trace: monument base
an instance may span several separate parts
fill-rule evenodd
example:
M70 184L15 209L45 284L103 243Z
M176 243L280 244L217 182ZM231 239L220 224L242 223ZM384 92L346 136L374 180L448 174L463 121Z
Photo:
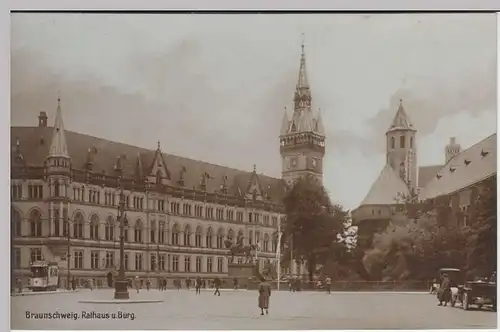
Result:
M238 283L238 288L243 289L254 289L255 285L253 284L260 282L258 279L258 276L256 276L256 265L252 263L228 263L228 274L229 276L237 279Z

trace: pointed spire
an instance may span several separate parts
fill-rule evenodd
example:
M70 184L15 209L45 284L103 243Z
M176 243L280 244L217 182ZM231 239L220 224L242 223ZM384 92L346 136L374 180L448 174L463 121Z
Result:
M287 110L286 106L285 105L284 112L284 113L281 126L280 134L287 134L289 130L290 125L288 117Z
M296 113L302 113L302 111L310 111L311 104L312 98L307 76L306 64L306 60L304 42L302 42L301 48L302 52L301 53L299 71L298 80L294 97L294 118Z
M161 150L160 146L160 142L158 139L157 144L157 150Z
M395 116L388 131L388 132L396 130L409 130L416 131L413 127L413 126L408 115L405 110L403 106L403 101L404 100L400 99L399 107Z
M321 108L320 110L319 108L318 113L316 120L316 126L315 130L318 134L323 135L325 135L324 130L324 128L321 113Z
M63 122L61 107L60 103L61 99L58 96L58 104L57 108L55 121L51 145L49 151L49 157L60 157L69 158L65 133Z
M309 87L307 76L306 67L305 44L304 46L304 34L302 34L301 53L300 64L298 81L297 85L297 89L306 88L308 89Z

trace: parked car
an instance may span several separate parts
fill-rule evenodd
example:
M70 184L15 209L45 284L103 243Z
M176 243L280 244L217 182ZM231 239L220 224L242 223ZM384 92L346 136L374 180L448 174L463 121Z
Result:
M490 307L496 312L496 298L497 296L496 281L475 280L477 281L470 281L466 282L461 295L462 305L463 310L469 310L471 305L475 305L480 309L486 306Z

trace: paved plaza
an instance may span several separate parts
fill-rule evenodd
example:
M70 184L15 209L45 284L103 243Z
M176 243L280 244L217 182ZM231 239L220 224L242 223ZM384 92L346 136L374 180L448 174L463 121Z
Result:
M114 305L110 304L92 304L78 303L82 300L104 300L113 298L113 290L100 290L44 295L11 297L11 329L63 329L67 330L84 329L161 329L165 330L200 329L342 329L453 329L496 328L497 318L496 312L475 310L465 311L460 308L438 307L434 296L421 293L395 293L341 292L329 294L317 292L304 292L292 293L284 291L276 291L272 294L270 312L269 316L260 316L260 311L257 306L257 291L242 291L223 290L221 296L213 296L209 290L204 290L198 297L193 290L170 290L162 292L155 290L149 292L142 290L140 294L130 291L131 299L163 299L164 303ZM26 319L27 310L32 314L53 313L74 313L80 316L75 318L43 319ZM82 318L83 311L95 318ZM109 316L111 318L97 318L97 313ZM118 318L119 312L124 316L130 316Z

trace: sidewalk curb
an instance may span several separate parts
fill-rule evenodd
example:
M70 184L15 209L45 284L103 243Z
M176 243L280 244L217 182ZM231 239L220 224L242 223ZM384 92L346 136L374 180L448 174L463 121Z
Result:
M29 292L15 293L11 294L11 297L23 296L27 296L46 295L51 295L58 294L73 293L78 292L81 290L69 291L66 290L62 291L56 291L38 292Z

